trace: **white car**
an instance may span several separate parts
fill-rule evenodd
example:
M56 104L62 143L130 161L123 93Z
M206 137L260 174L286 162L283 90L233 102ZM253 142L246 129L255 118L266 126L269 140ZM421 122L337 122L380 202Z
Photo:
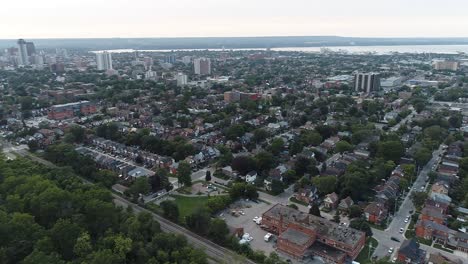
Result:
M257 222L259 218L258 216L255 216L253 219L254 222Z
M404 222L404 223L408 223L409 221L407 217Z
M394 250L394 249L392 246L388 251L389 254L392 254Z

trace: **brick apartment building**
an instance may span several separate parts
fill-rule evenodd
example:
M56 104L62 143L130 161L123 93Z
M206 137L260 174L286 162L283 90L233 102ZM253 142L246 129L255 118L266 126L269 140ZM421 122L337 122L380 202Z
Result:
M50 108L50 112L48 114L48 118L50 119L57 120L61 120L74 117L80 114L85 115L94 114L97 110L95 105L88 101L79 101L81 102L77 102L59 105L55 105Z
M339 225L323 218L301 212L295 209L279 204L277 204L267 211L262 215L262 226L271 232L278 235L277 245L277 249L297 259L302 259L309 256L319 256L328 262L341 264L346 262L346 260L354 260L358 255L364 246L366 237L365 233L357 230Z

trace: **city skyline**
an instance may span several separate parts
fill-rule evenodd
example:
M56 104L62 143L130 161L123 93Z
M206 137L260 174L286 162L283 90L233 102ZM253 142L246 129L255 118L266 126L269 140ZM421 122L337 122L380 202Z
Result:
M65 1L51 0L37 1L28 0L21 2L4 2L0 14L0 34L0 39L35 38L155 37L223 37L246 36L310 36L317 35L361 37L468 37L468 18L463 13L468 7L468 3L457 0L446 0L442 6L434 0L425 1L419 0L409 2L401 0L381 2L377 5L369 0L346 1L336 0L325 1L319 0L312 1L294 0L285 5L282 1L275 0L271 1L261 0L253 2L228 0L224 1L203 0L197 2L186 0L171 2L140 0L130 2L125 0L114 1L111 6L103 1Z

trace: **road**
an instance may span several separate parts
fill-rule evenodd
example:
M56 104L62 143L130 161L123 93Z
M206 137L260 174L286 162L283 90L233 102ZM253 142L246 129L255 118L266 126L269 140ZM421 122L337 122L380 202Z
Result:
M404 222L406 217L410 215L410 211L414 212L415 208L410 197L412 192L424 190L427 188L426 178L428 177L428 173L432 171L432 166L440 161L440 156L443 152L442 146L433 152L432 158L423 168L419 173L414 183L411 191L406 196L398 211L394 216L387 229L383 231L374 228L372 229L373 237L380 243L375 250L373 256L380 258L388 255L388 251L390 247L394 248L396 252L400 245L405 239L404 235L399 232L400 228L403 228L405 232L409 224ZM429 248L428 253L433 252L431 253L439 252L447 256L455 258L461 258L447 252L434 248L421 245L424 249ZM390 239L392 236L400 240L402 242L397 242Z
M167 220L162 217L147 210L117 195L112 193L115 205L126 207L132 207L135 213L145 212L151 214L154 220L158 221L163 232L178 234L185 236L189 244L196 248L201 249L206 253L211 263L247 263L252 264L256 263L243 257L232 251L218 245L178 225ZM12 146L10 143L2 141L0 145L9 152L12 152L20 156L29 158L32 160L49 167L57 167L56 165L48 161L33 155L24 149ZM80 177L85 183L92 184L91 182Z
M408 123L406 122L411 122L412 118L415 116L416 112L416 111L412 109L412 111L408 116L403 119L397 124L391 128L390 127L390 131L394 132L398 130L402 125Z

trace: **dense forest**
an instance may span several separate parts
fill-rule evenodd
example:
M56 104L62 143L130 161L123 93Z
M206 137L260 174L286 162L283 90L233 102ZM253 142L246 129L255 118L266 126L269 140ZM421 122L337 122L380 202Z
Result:
M130 210L115 207L110 192L101 187L83 183L70 168L47 168L24 159L6 161L0 156L0 263L48 264L57 263L103 263L207 263L206 256L203 252L189 247L184 237L162 233L158 222L154 221L149 214L135 214Z

